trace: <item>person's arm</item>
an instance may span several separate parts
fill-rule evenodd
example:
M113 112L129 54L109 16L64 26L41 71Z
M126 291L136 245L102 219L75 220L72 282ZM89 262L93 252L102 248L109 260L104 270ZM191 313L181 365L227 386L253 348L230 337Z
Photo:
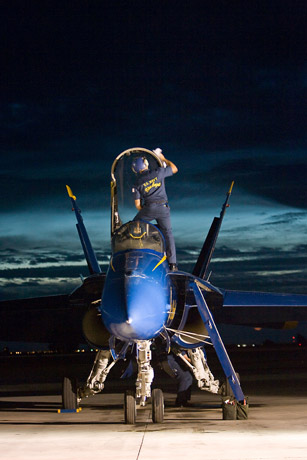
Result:
M142 208L141 203L141 200L139 199L135 199L135 206L139 212Z
M176 174L178 171L178 169L174 163L167 159L165 157L162 152L158 151L159 152L155 151L156 155L159 156L160 159L166 163L166 165L171 167L173 174Z

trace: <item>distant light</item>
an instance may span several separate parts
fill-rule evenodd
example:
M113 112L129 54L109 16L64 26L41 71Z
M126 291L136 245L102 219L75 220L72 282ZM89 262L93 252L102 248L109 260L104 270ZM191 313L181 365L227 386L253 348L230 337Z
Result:
M254 330L256 331L260 331L263 329L260 327L255 327Z

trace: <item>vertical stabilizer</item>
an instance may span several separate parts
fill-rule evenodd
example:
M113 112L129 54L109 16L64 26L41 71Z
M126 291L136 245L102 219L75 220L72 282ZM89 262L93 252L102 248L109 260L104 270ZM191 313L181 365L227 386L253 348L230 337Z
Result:
M77 221L76 227L78 232L84 253L88 266L90 274L94 274L101 273L101 269L98 263L97 258L93 249L89 238L81 215L81 211L77 205L76 198L73 194L71 188L66 184L67 191L72 203L72 209L75 213Z
M226 199L222 207L221 212L219 217L214 217L214 218L201 251L192 273L193 275L203 279L206 279L208 273L208 269L215 247L221 226L226 210L229 206L228 202L231 194L234 183L233 181L227 194Z

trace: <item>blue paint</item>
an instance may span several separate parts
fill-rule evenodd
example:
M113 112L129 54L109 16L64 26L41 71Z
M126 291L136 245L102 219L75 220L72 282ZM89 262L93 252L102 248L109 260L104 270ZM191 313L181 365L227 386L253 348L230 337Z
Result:
M170 279L166 276L168 272L168 265L164 256L164 243L163 238L159 231L154 225L144 222L140 223L130 222L117 231L112 240L112 250L121 249L113 254L107 274L100 309L104 324L111 334L122 340L131 341L152 339L158 335L163 329L168 317L170 308ZM132 231L137 224L139 228L139 239L134 235ZM129 249L123 250L124 246Z

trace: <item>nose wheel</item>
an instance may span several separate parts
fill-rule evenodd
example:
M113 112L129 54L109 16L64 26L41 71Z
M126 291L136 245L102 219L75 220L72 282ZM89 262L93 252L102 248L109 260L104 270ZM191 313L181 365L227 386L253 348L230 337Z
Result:
M164 398L163 393L161 389L154 389L152 392L152 419L153 423L162 423L164 418ZM136 420L136 399L135 394L133 390L126 390L124 397L124 415L126 424L135 424Z
M133 390L126 390L124 398L124 409L125 423L128 424L135 424L136 416L136 403L135 394Z
M152 417L153 423L162 423L164 418L164 398L163 393L161 389L154 389L152 392Z
M129 389L125 393L124 408L125 424L134 424L136 419L136 407L141 408L146 406L147 399L151 398L152 404L152 417L153 423L162 423L164 416L164 401L162 389L155 389L151 392L151 387L154 377L154 372L150 363L151 359L151 348L150 350L151 342L148 340L136 342L136 344L138 371L136 382L136 388L135 392Z

